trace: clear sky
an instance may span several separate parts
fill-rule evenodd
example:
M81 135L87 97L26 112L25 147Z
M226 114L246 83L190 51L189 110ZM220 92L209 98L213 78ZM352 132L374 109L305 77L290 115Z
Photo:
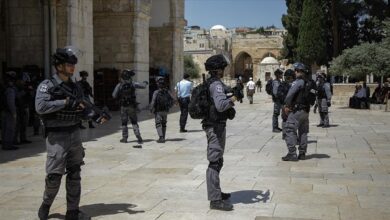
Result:
M185 17L188 23L188 26L197 25L205 28L209 28L217 24L223 25L228 28L237 27L255 27L276 25L276 27L283 28L281 21L282 14L286 14L287 9L285 0L185 0Z

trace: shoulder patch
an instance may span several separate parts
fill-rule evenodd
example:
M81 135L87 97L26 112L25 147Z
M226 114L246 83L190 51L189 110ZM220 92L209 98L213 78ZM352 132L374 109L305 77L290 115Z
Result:
M217 92L222 93L223 92L223 88L222 85L217 85L216 88Z
M46 93L48 89L48 85L46 84L41 84L41 85L39 89L40 92Z

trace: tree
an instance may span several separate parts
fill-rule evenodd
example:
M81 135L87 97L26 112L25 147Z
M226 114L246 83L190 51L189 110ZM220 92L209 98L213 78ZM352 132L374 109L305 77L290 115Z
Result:
M192 55L185 55L184 58L184 72L190 75L190 78L198 78L200 77L199 72L200 74L200 69L199 64L195 63L193 59Z
M328 59L327 50L327 38L326 40L327 29L325 24L325 20L323 15L324 11L320 0L304 0L302 14L299 25L299 31L297 43L297 59L309 65L316 63L318 65L326 64Z
M383 22L384 30L383 40L377 44L376 42L370 43L366 42L349 49L345 49L342 54L333 60L329 70L332 75L341 75L346 74L355 77L363 77L368 74L373 74L373 75L382 77L390 73L390 20L386 20L388 21Z
M282 15L282 22L284 27L287 31L287 35L285 36L284 37L284 48L282 52L283 57L292 61L296 60L296 54L297 42L299 30L299 24L302 12L302 0L286 0L287 10L287 14Z

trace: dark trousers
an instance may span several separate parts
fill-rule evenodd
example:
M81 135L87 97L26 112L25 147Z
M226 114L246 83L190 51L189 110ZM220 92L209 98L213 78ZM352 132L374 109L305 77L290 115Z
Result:
M188 116L188 108L190 100L190 98L188 97L184 98L179 98L179 104L181 112L180 117L180 129L185 129L186 124Z

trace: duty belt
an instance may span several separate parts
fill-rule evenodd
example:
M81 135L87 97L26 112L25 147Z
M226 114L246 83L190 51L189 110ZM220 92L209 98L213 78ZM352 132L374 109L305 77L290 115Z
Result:
M295 106L294 104L293 112L299 111L302 110L308 111L308 108L311 108L306 105L300 104L296 104Z
M79 124L75 124L75 125L60 127L45 127L45 131L46 133L53 132L72 132L78 129L80 125Z

